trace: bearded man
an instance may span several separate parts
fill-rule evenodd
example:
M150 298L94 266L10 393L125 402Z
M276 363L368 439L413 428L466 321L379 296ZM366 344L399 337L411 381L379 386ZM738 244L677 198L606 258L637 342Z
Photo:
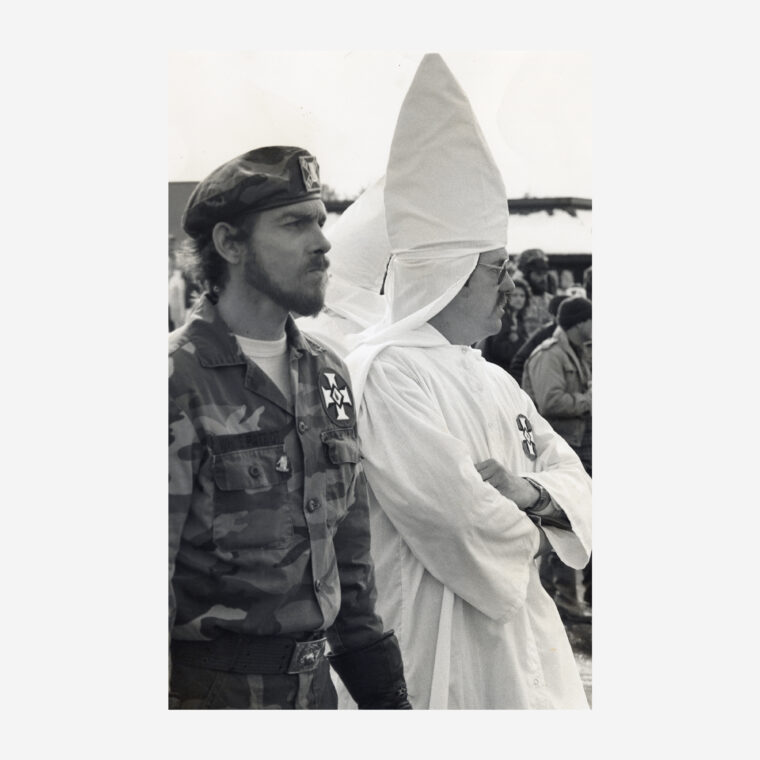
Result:
M329 674L328 659L361 708L409 709L399 648L393 632L385 633L375 609L375 581L371 558L366 484L360 463L354 402L344 365L331 351L300 333L290 314L315 315L323 307L330 244L321 231L326 219L316 158L302 148L276 146L255 149L220 166L196 187L183 214L183 228L190 237L188 254L207 289L181 328L170 335L169 560L170 590L170 707L175 709L336 708L338 699ZM328 640L333 654L324 657Z
M548 260L545 253L539 249L530 249L522 252L518 261L518 269L530 289L531 297L524 313L523 320L528 337L554 317L548 309L553 295L549 290L549 273Z

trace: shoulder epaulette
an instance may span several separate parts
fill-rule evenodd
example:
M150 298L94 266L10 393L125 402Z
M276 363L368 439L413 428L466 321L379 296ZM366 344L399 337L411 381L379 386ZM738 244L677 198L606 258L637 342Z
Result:
M310 335L302 332L302 335L306 342L312 347L316 350L322 352L328 352L328 350L323 344L319 342Z
M186 325L184 325L171 332L168 336L168 340L169 356L173 354L189 341Z
M558 339L554 336L550 336L550 337L541 342L536 348L535 350L545 350L558 343Z
M541 352L549 348L557 343L557 339L553 336L550 336L535 347L527 358L526 362Z

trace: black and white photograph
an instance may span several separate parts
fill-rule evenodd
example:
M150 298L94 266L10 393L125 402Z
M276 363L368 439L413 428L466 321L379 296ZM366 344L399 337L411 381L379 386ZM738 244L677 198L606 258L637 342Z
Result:
M753 230L757 204L756 28L747 4L512 4L354 3L101 5L13 7L6 15L3 55L4 425L8 442L3 483L3 756L15 758L255 757L280 758L611 758L752 757L754 692L760 677L753 616L754 454L757 449L752 294L759 277ZM168 238L168 289L164 284L162 248Z
M173 53L169 58L170 656L171 709L246 709L583 710L591 708L592 580L591 576L592 326L591 57L584 53L334 52Z

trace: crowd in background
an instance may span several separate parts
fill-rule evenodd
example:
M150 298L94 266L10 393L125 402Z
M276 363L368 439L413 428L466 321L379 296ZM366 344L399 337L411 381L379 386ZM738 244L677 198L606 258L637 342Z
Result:
M510 275L516 288L510 295L502 321L502 327L499 333L484 340L478 346L486 359L500 366L511 374L521 384L524 363L531 351L554 332L559 304L566 298L574 296L591 299L591 266L583 272L582 283L577 283L571 270L563 269L558 272L549 268L547 256L537 248L524 251L517 259L510 259Z
M591 391L591 266L584 270L581 283L577 283L571 270L551 271L546 255L537 248L522 253L512 265L511 276L516 286L509 296L500 331L477 345L485 358L508 371L534 401L540 413L577 453L588 474L592 474L591 438L592 434ZM591 618L591 562L581 574L567 567L553 553L542 560L541 579L547 591L554 599L563 618L570 622Z
M183 267L178 259L178 251L175 238L169 235L169 246L168 250L169 260L168 300L169 308L169 331L176 329L184 324L188 312L201 293L200 287Z

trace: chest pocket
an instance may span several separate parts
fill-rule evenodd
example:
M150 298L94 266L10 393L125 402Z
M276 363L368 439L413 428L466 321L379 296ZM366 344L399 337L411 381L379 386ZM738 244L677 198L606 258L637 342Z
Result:
M563 368L565 385L565 390L571 393L584 392L586 383L583 376L577 369L569 359L564 364Z
M569 384L575 387L578 383L578 374L574 366L573 366L569 360L564 363L563 368L563 373L565 378L566 386Z
M292 475L291 464L284 455L283 445L276 445L217 454L212 457L212 476L215 484L213 530L214 541L222 550L237 551L255 548L272 548L286 545L294 530L293 518L288 502L288 482Z
M346 514L349 506L353 501L357 466L360 461L359 447L353 429L340 429L321 432L321 437L326 449L328 464L326 472L326 496L328 505L327 518L328 527L334 529Z

